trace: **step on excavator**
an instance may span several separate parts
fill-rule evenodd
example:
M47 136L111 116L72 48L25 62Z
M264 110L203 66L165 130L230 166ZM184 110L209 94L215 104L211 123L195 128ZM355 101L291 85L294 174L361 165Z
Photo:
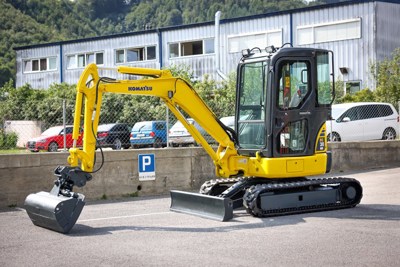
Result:
M330 172L331 154L327 146L326 120L331 117L331 105L335 95L333 53L329 50L309 48L296 48L286 45L279 48L273 47L247 49L242 51L242 57L237 67L235 118L234 130L224 125L187 82L181 78L173 77L169 70L150 69L120 66L117 71L129 79L116 79L99 76L100 68L93 64L88 65L81 75L77 87L73 133L74 145L69 151L68 166L58 166L55 170L56 179L50 192L31 193L25 200L25 208L30 218L35 225L63 233L68 233L77 221L85 203L84 195L73 191L74 186L81 187L92 179L92 174L100 169L104 162L104 156L101 166L94 171L97 132L103 95L107 93L160 97L176 117L186 127L197 143L201 145L213 160L217 179L205 182L198 193L171 190L171 210L222 221L233 219L235 209L244 209L253 216L261 217L329 210L354 207L362 200L362 188L359 182L352 178L337 177L325 178L308 178ZM191 116L218 144L217 148L212 147L198 130L188 120ZM84 130L83 149L76 148L76 143L81 125Z

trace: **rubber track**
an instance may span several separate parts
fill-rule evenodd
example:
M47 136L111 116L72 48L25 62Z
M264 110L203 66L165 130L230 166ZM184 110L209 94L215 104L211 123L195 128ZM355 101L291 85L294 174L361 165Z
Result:
M335 177L331 178L325 178L283 183L276 183L260 184L252 186L247 190L244 196L244 205L246 208L247 212L257 217L263 217L312 212L319 211L338 209L348 208L356 206L361 201L362 195L362 188L360 184L356 179L339 177ZM286 192L299 192L303 189L304 192L309 191L308 188L321 186L322 185L336 185L339 187L339 191L348 185L352 185L356 190L356 195L354 199L347 199L341 196L340 201L333 203L321 205L305 206L298 208L275 209L271 210L261 210L259 203L260 203L259 198L263 193L274 192L282 192L283 194Z
M238 178L228 178L214 179L206 181L201 187L199 193L209 195L212 191L213 188L220 185L225 186L225 185L229 187L231 185L243 179L242 177ZM214 195L216 194L211 194Z

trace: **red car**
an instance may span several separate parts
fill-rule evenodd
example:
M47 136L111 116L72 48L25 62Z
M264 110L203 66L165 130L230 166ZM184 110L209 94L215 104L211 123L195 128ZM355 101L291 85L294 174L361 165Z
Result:
M45 150L51 152L55 152L59 150L64 148L64 126L56 126L50 128L45 131L38 137L32 139L28 141L26 146L28 150L33 152L37 152L41 150ZM70 148L73 144L72 134L73 126L65 126L66 134L66 148ZM77 146L81 147L83 143L82 139L83 133L82 135L82 131L77 141Z

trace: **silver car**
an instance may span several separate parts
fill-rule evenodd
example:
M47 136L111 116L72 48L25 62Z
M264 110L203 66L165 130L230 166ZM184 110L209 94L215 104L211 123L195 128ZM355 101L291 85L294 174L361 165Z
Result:
M197 146L198 144L187 130L180 121L177 121L171 128L169 131L169 144L172 146L187 146L192 145ZM194 119L190 118L186 120L191 124L195 126L196 128L207 141L210 144L215 144L216 142ZM220 119L222 123L234 129L234 116L230 116L228 117L224 117Z

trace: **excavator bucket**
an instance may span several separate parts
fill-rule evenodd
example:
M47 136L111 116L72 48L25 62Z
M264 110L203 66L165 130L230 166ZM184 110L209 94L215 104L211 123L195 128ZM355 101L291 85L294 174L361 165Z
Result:
M64 234L69 232L76 222L85 204L83 194L77 194L73 197L58 196L52 193L42 191L37 193L28 195L25 201L25 206L27 213L34 225L53 230Z
M181 191L172 190L170 191L171 197L171 205L170 210L198 216L221 221L227 221L233 218L233 205L232 200L228 198L224 198L197 193L193 193Z

